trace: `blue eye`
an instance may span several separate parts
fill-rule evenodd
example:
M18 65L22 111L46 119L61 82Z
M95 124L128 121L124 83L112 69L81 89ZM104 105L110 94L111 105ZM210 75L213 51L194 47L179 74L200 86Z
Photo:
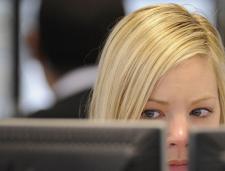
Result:
M206 108L200 108L192 110L190 114L197 117L206 117L212 113L212 111Z
M162 112L161 112L158 110L145 110L142 112L142 116L140 116L144 119L157 119L161 117L162 116Z

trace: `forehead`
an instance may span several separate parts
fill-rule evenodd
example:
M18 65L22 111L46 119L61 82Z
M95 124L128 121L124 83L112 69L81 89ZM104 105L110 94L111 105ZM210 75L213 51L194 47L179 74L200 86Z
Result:
M188 59L186 60L176 66L170 70L158 81L152 94L152 96L163 95L173 95L174 97L174 92L177 96L180 95L176 93L182 92L184 96L185 94L189 96L191 95L194 96L205 95L206 93L213 94L217 93L217 86L215 74L207 56L195 56Z

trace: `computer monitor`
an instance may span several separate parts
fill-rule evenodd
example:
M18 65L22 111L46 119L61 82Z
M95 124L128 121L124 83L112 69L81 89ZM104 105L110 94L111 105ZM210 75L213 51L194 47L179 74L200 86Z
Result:
M158 122L142 121L133 122L117 121L108 122L98 121L52 120L12 119L14 120L4 120L0 121L0 170L3 171L64 171L141 171L163 171L165 166L164 154L164 139L163 124Z
M220 127L222 128L208 129L201 129L192 131L190 138L189 157L190 165L190 171L225 171L225 127Z

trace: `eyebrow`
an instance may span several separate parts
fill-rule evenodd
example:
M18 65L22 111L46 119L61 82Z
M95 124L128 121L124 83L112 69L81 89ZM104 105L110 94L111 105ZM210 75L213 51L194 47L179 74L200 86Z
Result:
M192 102L193 105L199 103L199 102L209 100L216 99L216 97L212 96L205 96L207 97L203 97L193 101ZM168 105L169 103L169 102L157 99L150 98L149 100L148 98L148 102L153 102L158 103L164 105Z
M192 104L196 104L202 101L213 100L211 99L216 99L216 97L214 96L205 96L207 97L200 98L196 100L193 101Z
M160 104L167 105L169 104L169 102L157 99L150 98L149 100L148 98L148 102L155 102Z

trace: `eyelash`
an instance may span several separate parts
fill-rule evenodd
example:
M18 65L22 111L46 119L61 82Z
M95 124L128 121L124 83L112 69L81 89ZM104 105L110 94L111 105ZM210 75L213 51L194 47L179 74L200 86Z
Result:
M209 108L199 108L192 110L190 113L194 112L198 110L203 110L207 111L208 114L202 116L198 116L194 115L193 116L202 118L206 118L208 116L213 113L213 109Z
M148 110L144 110L141 115L141 118L144 119L159 119L165 116L165 115L162 111L155 109L146 109ZM209 108L201 107L203 108L199 108L193 109L190 113L190 115L195 117L198 118L205 118L212 114L214 112L213 109ZM208 113L202 116L197 115L192 112L196 112L200 110L203 110L207 112ZM153 114L149 112L158 112L158 116L154 117L149 115L151 114Z
M155 109L146 109L148 110L144 110L142 113L141 118L144 119L157 119L161 118L165 116L166 115L162 114L164 113L159 110ZM151 112L158 112L159 116L154 118L154 117L151 116L150 118L149 113Z

